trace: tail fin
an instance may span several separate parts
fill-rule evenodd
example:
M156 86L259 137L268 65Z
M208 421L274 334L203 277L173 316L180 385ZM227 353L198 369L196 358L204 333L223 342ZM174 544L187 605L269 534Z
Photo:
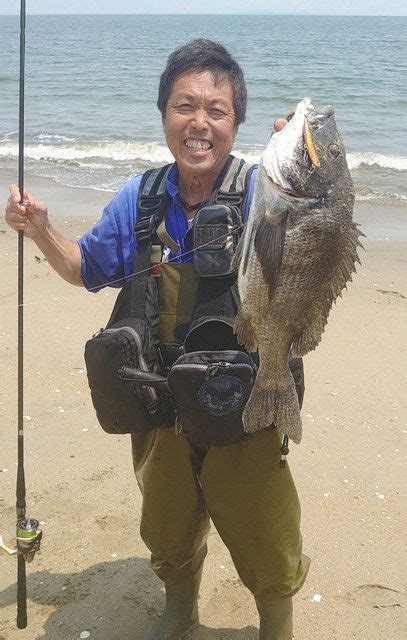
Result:
M245 432L252 433L261 430L273 424L275 425L281 434L285 434L298 445L301 440L302 436L302 425L298 400L294 382L290 373L290 378L281 384L269 386L262 385L261 369L260 368L250 396L243 413L243 423Z

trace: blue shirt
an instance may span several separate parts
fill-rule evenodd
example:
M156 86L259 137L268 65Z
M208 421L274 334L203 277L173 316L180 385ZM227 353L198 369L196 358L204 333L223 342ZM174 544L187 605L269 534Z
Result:
M78 241L81 253L81 274L85 287L90 291L97 292L105 286L122 287L125 282L132 274L136 244L136 239L134 233L134 225L137 218L137 198L142 174L138 174L124 185L104 209L102 217L91 230L82 236ZM178 251L169 255L169 261L174 262L192 262L192 231L188 227L188 222L179 202L177 181L178 177L177 168L175 163L167 176L167 189L170 197L166 217L166 227L169 234L180 246ZM257 169L252 174L247 205L244 215L246 221L253 194L255 176Z

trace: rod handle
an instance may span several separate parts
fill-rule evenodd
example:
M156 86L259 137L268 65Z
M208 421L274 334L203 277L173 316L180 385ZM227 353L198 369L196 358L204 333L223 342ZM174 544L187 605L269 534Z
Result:
M23 629L27 627L27 611L26 588L26 563L23 554L19 554L17 559L18 561L18 569L17 592L17 629Z

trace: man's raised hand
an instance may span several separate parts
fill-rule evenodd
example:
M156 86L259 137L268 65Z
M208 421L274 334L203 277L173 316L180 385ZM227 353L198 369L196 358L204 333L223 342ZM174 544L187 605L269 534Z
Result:
M5 210L5 219L11 228L17 231L23 231L24 235L34 240L39 234L43 233L49 223L48 216L47 207L45 203L35 199L30 193L26 192L22 203L19 188L15 183L9 186L10 195Z

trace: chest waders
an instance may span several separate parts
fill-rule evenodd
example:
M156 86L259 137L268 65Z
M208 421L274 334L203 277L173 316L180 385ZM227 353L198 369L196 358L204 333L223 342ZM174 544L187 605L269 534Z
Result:
M159 323L159 340L164 374L175 408L176 432L183 431L190 441L204 445L229 445L248 437L243 431L241 414L250 394L256 371L256 364L250 355L243 351L233 333L233 324L239 302L236 285L236 275L231 266L233 256L243 225L243 215L252 167L240 160L230 157L220 177L209 202L196 213L193 227L186 233L192 234L192 262L177 264L161 261L163 245L169 246L174 253L180 248L169 235L165 227L166 187L166 173L171 167L166 168L163 175L154 170L146 175L139 189L138 218L135 228L138 243L145 241L145 229L155 227L157 240L153 241L150 253L150 271L157 278ZM159 222L152 220L150 205L165 211L159 217Z
M252 371L253 359L237 346L231 329L238 300L233 274L225 273L221 277L200 275L195 264L160 263L163 242L169 247L171 242L163 224L157 223L157 241L151 245L149 274L154 274L157 290L159 323L157 329L164 377L177 400L177 432L183 430L188 440L171 429L159 429L148 434L132 433L134 471L144 499L139 532L150 551L153 570L165 582L166 608L160 622L146 635L147 640L178 638L182 634L169 632L175 627L181 629L197 621L197 597L211 519L230 552L240 578L255 596L261 619L261 638L269 640L291 639L291 595L301 588L308 570L309 560L302 553L298 496L288 467L279 470L280 440L277 431L261 432L245 437L240 428L226 433L214 421L218 416L196 405L197 391L206 383L215 384L214 394L202 398L213 410L227 411L236 398L217 394L216 381L222 382L238 358L250 358L248 367L239 376L233 368L232 375L244 384L247 370ZM217 430L222 437L233 435L239 443L232 446L198 446L204 438L215 438ZM203 432L189 430L188 412ZM152 228L147 219L143 224L140 219L139 230ZM220 418L221 422L238 413L232 411ZM202 219L197 213L194 229ZM200 237L203 252L207 242ZM212 247L221 245L214 237ZM155 202L147 198L142 204ZM237 401L242 396L237 388ZM177 371L180 377L174 382Z

